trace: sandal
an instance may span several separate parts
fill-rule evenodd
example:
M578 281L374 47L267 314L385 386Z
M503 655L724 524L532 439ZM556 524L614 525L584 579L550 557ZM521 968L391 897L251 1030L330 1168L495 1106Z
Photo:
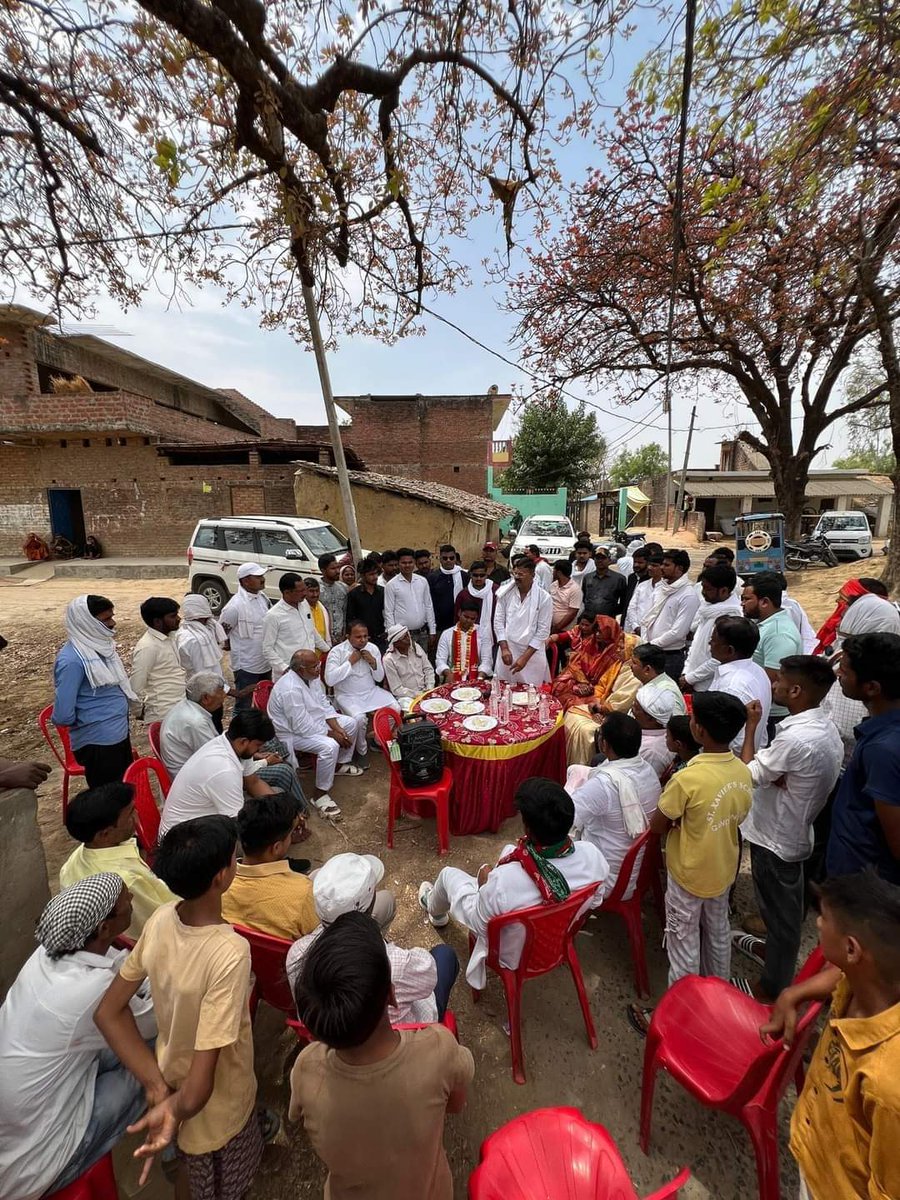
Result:
M341 811L339 807L327 793L313 802L313 805L320 816L333 820L337 820L341 819Z
M731 935L732 947L759 966L765 966L765 941L753 935L745 933L739 930L734 930Z
M347 776L356 777L363 774L362 769L352 763L345 763L338 766L335 773L338 776Z
M633 1030L640 1036L646 1038L649 1028L653 1010L652 1008L644 1007L634 1003L630 1003L626 1009L626 1017Z

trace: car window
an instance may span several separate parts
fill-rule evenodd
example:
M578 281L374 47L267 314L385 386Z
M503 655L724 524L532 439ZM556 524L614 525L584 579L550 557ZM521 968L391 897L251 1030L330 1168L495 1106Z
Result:
M573 538L574 534L570 523L567 519L553 520L545 520L527 519L519 531L519 537L548 537Z
M233 552L256 554L254 532L252 528L230 527L225 527L223 531L226 549Z
M347 543L336 528L330 525L323 525L302 530L302 536L314 557L327 553L340 553L346 551Z
M217 536L218 530L216 526L202 526L198 528L193 544L195 548L214 549L217 547Z
M289 531L278 529L259 529L260 549L260 554L281 557L285 557L285 550L302 550Z
M822 531L868 531L869 527L865 517L855 516L846 516L834 515L822 519Z

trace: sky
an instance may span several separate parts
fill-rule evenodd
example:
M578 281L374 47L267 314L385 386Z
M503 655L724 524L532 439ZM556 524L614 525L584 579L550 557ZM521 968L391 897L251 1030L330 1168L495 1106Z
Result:
M124 314L107 296L94 296L96 315L90 323L111 327L100 334L127 349L210 386L236 388L276 415L294 419L300 425L326 422L313 356L284 332L259 329L259 310L236 303L224 306L221 293L210 284L202 291L190 290L190 305L171 306L164 288L148 290L141 306ZM427 394L480 393L495 383L503 394L512 388L526 396L534 384L528 375L490 352L518 362L517 350L510 343L516 319L502 308L503 288L486 280L481 261L504 244L500 219L491 215L470 226L468 241L452 246L456 257L471 267L472 284L453 295L426 296L428 306L469 333L490 349L482 349L439 320L426 315L417 321L424 333L388 347L372 338L343 339L328 358L334 394ZM597 406L598 425L610 447L610 456L652 441L667 445L661 382L635 406L619 406L607 391L573 383L568 390L571 404L580 397ZM693 438L689 465L702 468L719 463L718 441L739 429L736 403L707 400ZM619 102L634 64L660 33L655 24L618 47L605 98L611 106ZM691 401L703 397L679 394L673 402L673 465L682 466ZM588 142L568 146L560 160L569 182L577 182L596 162L596 149ZM515 416L511 410L497 433L502 437L514 434Z

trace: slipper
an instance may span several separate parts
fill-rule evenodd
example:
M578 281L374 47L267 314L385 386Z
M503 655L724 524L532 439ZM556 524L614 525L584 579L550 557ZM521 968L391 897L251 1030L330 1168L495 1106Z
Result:
M336 768L336 776L347 776L356 777L363 774L362 769L352 763L343 763Z
M339 807L330 796L326 794L313 801L313 804L319 814L326 818L337 820L341 819L341 811Z
M626 1017L633 1030L640 1036L645 1038L648 1032L653 1009L641 1006L632 1002L626 1009Z
M281 1127L281 1120L277 1113L270 1109L261 1107L257 1109L257 1115L264 1143L267 1144L273 1142Z
M732 947L758 965L765 966L765 956L759 952L761 947L765 951L765 941L750 934L744 933L739 930L734 930L731 935Z
M753 988L749 980L742 977L731 977L729 980L730 985L745 994L755 999Z
M306 824L292 831L291 838L291 845L300 844L312 836L312 832Z

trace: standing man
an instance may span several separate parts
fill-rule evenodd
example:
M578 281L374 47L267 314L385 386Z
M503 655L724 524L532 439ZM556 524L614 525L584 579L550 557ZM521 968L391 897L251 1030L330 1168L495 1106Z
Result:
M371 640L382 650L386 649L384 608L385 602L385 592L383 587L379 586L379 564L375 558L369 557L360 564L360 581L357 587L350 591L347 598L346 617L347 626L356 621L364 623L369 630Z
M581 584L584 604L584 614L592 618L601 615L617 618L624 612L624 605L628 582L619 574L611 571L611 558L609 550L605 547L597 547L594 558L595 570L591 574L584 576Z
M406 627L412 640L426 653L433 649L436 632L436 623L429 581L415 573L415 555L413 550L407 547L398 549L399 573L386 583L383 590L384 600L384 620L387 626L402 625Z
M419 549L415 551L416 574L427 579L431 572L432 568L432 555L430 551L426 549Z
M499 652L496 674L501 681L539 685L549 680L549 670L545 649L552 625L552 602L548 593L536 585L534 563L528 556L518 556L514 562L512 583L506 585L498 591L494 623Z
M349 588L339 580L340 567L334 554L325 554L318 557L318 566L322 576L320 588L320 600L328 612L330 621L332 640L335 644L343 639L345 635L346 605Z
M324 667L324 683L334 689L335 700L343 713L354 716L371 712L383 707L392 707L399 713L401 708L389 691L376 685L384 679L384 669L380 650L370 642L367 627L360 622L354 622L350 627L345 641L335 646L328 654Z
M572 580L581 587L586 577L595 572L595 566L593 560L593 545L588 541L580 540L576 542L572 556Z
M438 569L432 572L429 579L436 629L438 635L455 623L455 602L458 595L468 583L468 574L462 570L457 561L456 549L450 544L443 544L439 550L440 564Z
M113 602L104 597L84 594L75 598L67 606L65 620L68 639L58 652L54 666L55 699L52 714L53 724L68 727L74 758L84 768L87 787L92 788L105 783L121 781L133 758L129 734L129 706L139 707L139 701L132 688L115 644L114 632L115 626Z
M649 569L650 558L657 552L661 555L661 548L655 543L649 543L638 546L634 551L632 558L632 570L626 581L627 587L625 601L625 609L627 613L636 589L640 583L646 582L650 578ZM628 631L632 631L630 624L625 624L623 617L623 623Z
M381 556L381 573L378 580L379 585L383 587L393 578L399 573L399 557L397 552L393 550L384 550Z
M306 590L306 601L312 615L313 624L320 638L327 644L327 648L331 649L332 639L330 617L328 611L321 602L319 578L311 576L303 580ZM348 585L348 603L349 601L349 593L354 589L350 586ZM327 650L319 654L323 657ZM342 574L345 568L341 568Z
M660 647L666 652L666 672L677 681L683 673L686 656L686 644L693 620L700 603L689 578L690 559L687 551L676 549L662 553L662 581L654 591L651 607L644 619L641 629L642 639Z
M387 638L389 647L383 658L386 681L391 692L399 704L402 712L408 712L413 700L423 692L431 690L435 685L435 672L424 650L411 639L408 629L401 625L393 625L389 628Z
M496 585L500 585L508 581L511 577L509 571L497 563L498 545L495 541L486 541L482 549L482 557L486 565L486 574L488 579Z
M135 647L133 654L131 684L134 693L143 703L143 720L148 723L162 720L171 707L180 702L184 695L185 673L178 651L177 631L180 625L179 604L171 598L151 597L142 603L140 612L147 629Z
M781 581L776 573L767 571L758 573L751 577L743 589L741 598L744 616L757 622L760 638L753 660L764 669L770 680L776 680L782 658L802 654L802 638L791 616L782 606L783 589ZM787 715L788 711L783 705L773 702L770 709L768 727L769 741L774 737L776 727Z
M626 632L639 636L645 616L652 606L654 589L662 582L662 553L648 550L646 578L636 584L623 619L623 627ZM636 577L632 574L631 583Z
M532 544L526 547L526 553L535 565L535 582L544 590L549 592L553 577L551 565L542 557L538 544Z
M553 565L553 579L549 591L551 597L553 616L551 633L559 633L572 627L582 605L582 589L572 580L573 570L572 564L566 559L557 559Z
M755 700L760 705L762 718L755 731L755 750L759 750L768 744L767 724L772 698L771 682L765 672L753 659L759 640L758 627L746 618L727 614L716 619L710 639L711 654L718 664L708 690L733 696L746 706ZM743 734L739 734L731 748L740 755L743 747Z
M455 610L457 617L462 603L468 600L475 602L480 618L484 601L489 600L492 618L496 586L487 578L487 564L482 560L476 560L470 565L468 585L457 596L455 604Z
M719 663L712 655L710 643L715 622L721 616L733 615L738 617L742 616L741 602L734 594L736 574L733 568L720 560L714 560L712 565L707 565L701 573L699 583L702 599L697 614L697 621L680 684L682 691L697 692L709 689Z
M436 671L443 684L470 682L490 674L492 670L490 646L484 646L478 625L480 615L476 602L465 599L460 605L458 621L452 628L444 631L439 639L436 656Z
M235 712L250 708L253 689L257 684L272 677L263 649L263 622L269 607L269 601L265 595L265 568L251 562L242 564L237 570L238 590L221 611L220 621L229 638L232 671L234 675L236 694Z
M262 642L264 656L275 680L284 674L295 651L299 649L315 649L326 654L331 645L321 637L315 627L311 610L306 598L306 586L301 576L291 571L282 575L279 580L281 599L268 610L264 617Z

